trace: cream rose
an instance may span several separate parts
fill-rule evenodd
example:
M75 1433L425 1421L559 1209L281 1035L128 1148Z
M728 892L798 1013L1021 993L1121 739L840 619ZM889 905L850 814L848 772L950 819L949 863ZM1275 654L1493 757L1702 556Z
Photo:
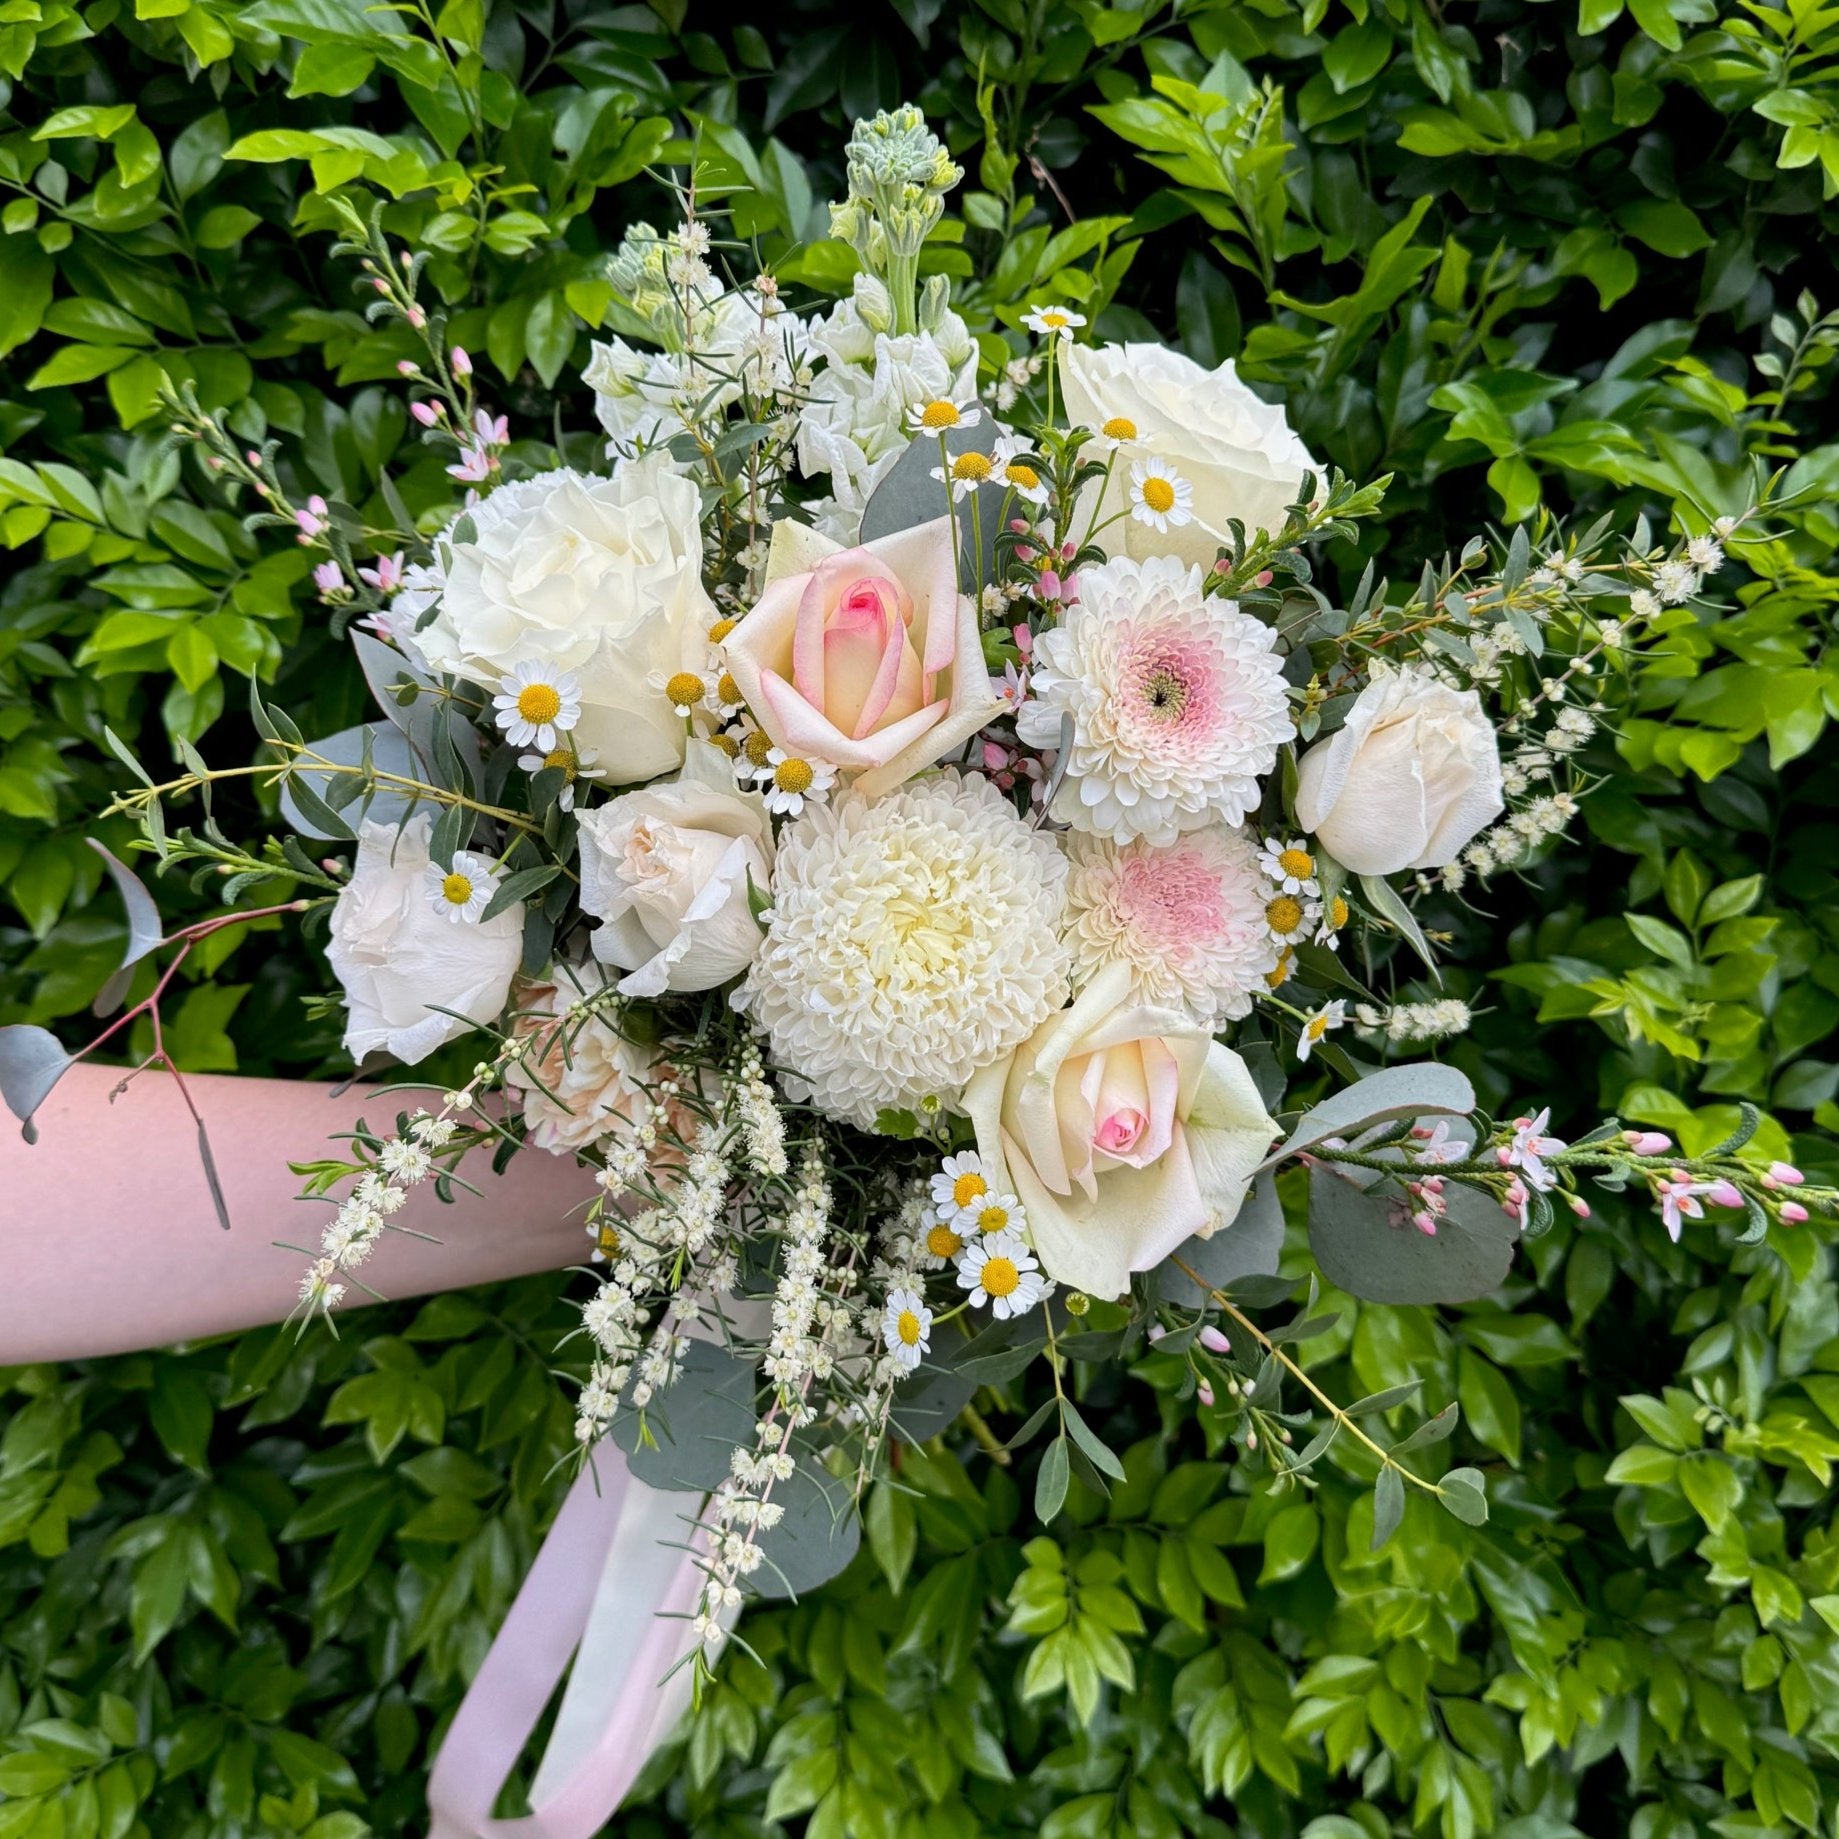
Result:
M649 1116L652 1108L643 1087L655 1074L650 1052L624 1039L600 1014L569 1018L568 1011L602 985L598 967L558 965L551 968L541 982L520 989L513 1033L528 1044L525 1055L507 1069L506 1085L518 1094L530 1144L555 1153L571 1152L594 1145L623 1126L636 1126Z
M713 988L743 971L758 952L763 935L749 904L749 882L764 895L770 883L774 848L770 820L760 795L737 791L727 762L709 743L692 741L681 777L624 795L578 816L582 908L602 922L590 940L597 959L627 971L618 988L627 995L654 996L668 989L689 991Z
M1300 760L1295 809L1298 820L1338 862L1357 875L1385 875L1404 869L1444 867L1503 810L1501 769L1495 732L1474 690L1455 691L1419 668L1375 679L1360 693L1339 732L1310 748Z
M433 908L427 885L431 815L424 810L411 817L399 834L394 825L366 822L361 825L352 876L333 904L328 959L346 994L347 1020L343 1045L356 1061L381 1049L410 1066L467 1030L467 1024L491 1021L504 1007L522 953L523 913L516 905L488 921L453 923Z
M875 797L959 748L1000 711L983 661L975 605L959 593L952 521L944 517L846 551L808 528L783 522L775 527L765 592L721 646L730 671L761 726L785 752L863 774L859 789Z
M1173 466L1193 487L1193 521L1160 533L1128 517L1110 526L1106 540L1114 550L1136 559L1165 554L1210 569L1221 544L1229 541L1228 521L1236 516L1248 529L1278 530L1305 474L1321 472L1279 408L1265 403L1238 379L1230 359L1211 373L1179 353L1151 343L1092 347L1061 345L1059 357L1068 420L1095 429L1118 417L1134 424L1138 438L1113 468L1104 506L1105 517L1126 509L1131 453L1151 454Z
M465 514L473 529L467 541L444 540L449 560L422 574L396 606L412 613L440 598L434 619L417 632L408 618L394 622L402 641L434 670L458 675L495 689L511 665L527 660L576 677L583 709L572 737L614 784L646 780L675 769L684 755L685 727L663 695L663 683L680 671L701 669L707 657L706 635L716 616L701 579L700 507L695 486L669 470L668 455L621 463L610 478L561 469L501 486Z
M1024 1206L1033 1244L1044 1268L1054 1280L1103 1299L1122 1295L1132 1272L1152 1269L1190 1237L1230 1225L1242 1203L1250 1178L1277 1133L1242 1060L1189 1017L1132 999L1130 967L1116 962L1099 971L1071 1007L1045 1021L1021 1048L973 1076L963 1103L975 1129L979 1154Z

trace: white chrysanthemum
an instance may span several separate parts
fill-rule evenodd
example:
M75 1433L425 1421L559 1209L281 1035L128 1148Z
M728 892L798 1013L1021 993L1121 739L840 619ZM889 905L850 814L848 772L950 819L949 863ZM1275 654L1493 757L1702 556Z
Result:
M1081 987L1104 965L1118 961L1130 966L1137 995L1148 1004L1184 1010L1205 1024L1244 1016L1276 965L1279 950L1270 938L1266 910L1270 889L1260 870L1253 841L1239 830L1203 830L1162 848L1139 841L1121 846L1099 838L1071 838L1067 909L1075 988Z
M899 1286L889 1291L885 1302L883 1318L883 1340L889 1352L904 1370L913 1370L929 1350L932 1313L916 1290Z
M1073 716L1072 751L1051 814L1074 829L1124 842L1137 838L1172 844L1181 833L1217 823L1237 826L1260 798L1258 779L1273 769L1279 747L1295 733L1271 630L1227 600L1203 594L1201 570L1165 556L1140 563L1118 558L1080 573L1080 596L1059 627L1036 638L1032 699L1017 715L1018 734L1031 747L1057 748L1065 715Z
M1061 933L1067 863L1050 838L1033 833L988 781L947 772L869 803L854 797L806 812L780 844L768 934L735 1001L767 1032L791 1093L867 1128L883 1108L909 1108L931 1098L954 1104L970 1075L1015 1048L1066 999L1068 955Z

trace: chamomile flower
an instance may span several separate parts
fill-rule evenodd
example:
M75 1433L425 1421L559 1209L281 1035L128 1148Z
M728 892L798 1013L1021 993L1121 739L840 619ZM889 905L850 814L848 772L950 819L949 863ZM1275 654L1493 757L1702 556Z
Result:
M890 1290L886 1299L883 1318L883 1338L888 1351L902 1368L909 1370L916 1368L930 1347L929 1338L933 1317L918 1292L901 1286Z
M1344 1000L1334 1000L1307 1016L1300 1032L1296 1049L1296 1057L1299 1065L1307 1062L1313 1049L1332 1031L1344 1026L1346 1005Z
M908 410L907 420L910 431L922 435L941 436L959 429L967 429L977 426L981 418L981 409L974 398L961 402L942 397L916 404Z
M953 456L948 467L933 467L929 474L934 480L948 485L954 500L961 502L980 486L994 480L994 466L990 456L972 451Z
M565 745L545 752L520 755L518 762L520 769L533 776L544 770L560 769L564 776L556 801L562 812L574 810L577 783L584 780L594 780L603 776L603 770L595 764L597 756L589 750L577 750Z
M1325 901L1314 939L1315 943L1330 951L1337 949L1342 929L1347 925L1350 917L1350 910L1347 901L1338 894Z
M1098 430L1089 445L1096 453L1110 453L1139 440L1139 431L1135 422L1127 417L1115 416L1107 419Z
M956 1260L958 1286L968 1292L972 1307L989 1307L998 1319L1007 1319L1027 1312L1046 1295L1047 1283L1038 1264L1019 1235L1007 1233L983 1237L968 1245Z
M931 1176L930 1197L938 1216L954 1222L961 1213L978 1205L990 1192L988 1179L979 1156L974 1152L966 1151L945 1159L940 1172Z
M996 441L991 458L992 481L1030 504L1039 505L1046 502L1049 489L1033 463L1035 455L1026 441L1014 435L1004 435Z
M684 670L670 675L660 686L665 697L680 716L687 717L709 697L714 687L710 678L697 672Z
M498 878L489 858L472 852L462 851L454 853L449 869L443 870L438 863L430 863L425 873L430 901L435 911L455 923L480 921L498 886Z
M1292 946L1311 931L1319 918L1322 910L1315 900L1294 894L1280 893L1267 903L1265 911L1266 922L1271 938L1281 946Z
M768 750L764 763L754 774L754 782L764 794L767 809L775 814L798 817L808 803L821 805L836 782L836 769L827 762L809 760L788 754L782 749L774 747Z
M1152 457L1130 464L1129 515L1137 521L1161 533L1192 522L1193 486L1164 461Z
M956 1223L967 1235L973 1233L986 1238L1002 1234L1019 1235L1026 1230L1026 1217L1021 1203L1014 1195L990 1192L970 1206L960 1210Z
M744 719L742 730L736 737L736 750L731 757L737 781L743 790L754 788L761 772L766 769L769 755L773 750L773 743L769 734L750 719Z
M933 1270L941 1269L956 1259L966 1245L966 1236L945 1218L936 1218L921 1237L919 1262L922 1268Z
M1057 339L1063 342L1071 342L1076 329L1088 323L1084 316L1058 305L1044 306L1032 306L1023 323L1031 331L1043 339Z
M571 672L555 672L538 663L525 661L514 664L503 678L501 691L493 697L495 720L513 746L534 747L546 753L560 746L559 737L573 728L579 720L581 708L578 682Z
M1315 898L1319 892L1316 860L1299 840L1280 841L1276 838L1267 838L1263 845L1260 864L1264 871L1287 895Z

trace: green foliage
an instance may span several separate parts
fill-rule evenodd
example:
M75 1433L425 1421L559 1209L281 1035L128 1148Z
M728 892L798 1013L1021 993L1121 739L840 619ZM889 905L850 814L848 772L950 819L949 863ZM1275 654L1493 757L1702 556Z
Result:
M253 674L315 735L364 718L368 693L294 560L259 553L207 480L165 450L152 392L168 373L253 443L283 435L299 487L365 506L387 473L416 512L439 473L396 405L397 336L361 316L326 193L385 200L385 227L434 251L428 277L505 404L546 424L610 306L599 260L627 221L669 208L645 168L698 154L801 290L846 289L855 256L825 233L849 117L916 99L970 176L919 262L945 274L989 353L1035 298L1076 302L1104 338L1167 336L1281 394L1316 456L1356 477L1396 474L1381 515L1329 552L1325 584L1452 547L1487 517L1646 515L1702 532L1772 466L1790 495L1637 676L1605 669L1615 733L1591 744L1586 848L1557 849L1483 903L1421 902L1425 928L1459 934L1478 1024L1451 1052L1486 1104L1549 1097L1556 1129L1601 1107L1709 1149L1752 1102L1768 1110L1755 1145L1833 1175L1839 1110L1839 834L1835 833L1833 273L1839 53L1829 9L1698 0L1500 0L1477 10L1378 0L1107 6L1084 0L786 10L746 24L687 5L375 11L345 0L143 0L133 9L52 1L0 14L0 802L0 1021L75 1017L123 955L124 929L82 822L124 778L104 724L159 771L180 736L251 753L233 680ZM1301 1393L1200 1404L1181 1359L1067 1367L1069 1398L1125 1472L1105 1485L1072 1441L989 1455L1052 1397L986 1383L973 1421L913 1450L870 1497L864 1553L824 1591L756 1613L681 1746L658 1759L624 1831L956 1836L988 1832L1340 1838L1828 1832L1839 1809L1839 1565L1830 1490L1839 1441L1839 1317L1829 1232L1813 1224L1743 1247L1696 1223L1677 1247L1615 1198L1522 1248L1498 1292L1442 1310L1323 1301L1335 1322L1291 1351L1337 1399L1411 1391L1359 1420L1387 1448L1427 1418L1451 1433L1400 1453L1411 1487L1343 1432L1295 1479L1269 1439L1324 1427ZM426 1759L557 1501L559 1283L358 1317L348 1341L262 1333L185 1352L9 1374L0 1462L0 1835L303 1833L314 1839L414 1831ZM324 977L292 934L213 939L168 1038L184 1065L317 1072L333 1040L298 1004ZM1066 1507L1046 1537L1031 1517L1047 1448Z

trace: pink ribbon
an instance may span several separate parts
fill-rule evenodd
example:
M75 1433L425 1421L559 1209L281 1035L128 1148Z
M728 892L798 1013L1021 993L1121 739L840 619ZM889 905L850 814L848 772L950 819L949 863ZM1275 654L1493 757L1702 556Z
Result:
M119 1102L108 1102L120 1070L79 1064L39 1110L40 1143L29 1147L0 1115L0 1365L95 1357L258 1326L287 1316L305 1260L272 1242L314 1245L331 1209L302 1204L287 1159L306 1156L361 1114L384 1126L410 1098L301 1082L195 1075L187 1083L209 1127L233 1229L220 1231L185 1110L163 1074L143 1074ZM622 1453L604 1441L571 1491L454 1721L431 1776L432 1839L592 1839L682 1711L689 1671L675 1668L694 1643L686 1618L700 1591L692 1523L700 1496L656 1491L630 1475ZM364 1276L395 1299L580 1263L587 1248L577 1209L592 1192L590 1177L567 1157L524 1154L512 1183L494 1179L485 1150L464 1167L481 1196L456 1188L452 1206L419 1189L399 1219L440 1242L387 1233ZM524 1819L494 1820L490 1810L573 1655L578 1659Z

